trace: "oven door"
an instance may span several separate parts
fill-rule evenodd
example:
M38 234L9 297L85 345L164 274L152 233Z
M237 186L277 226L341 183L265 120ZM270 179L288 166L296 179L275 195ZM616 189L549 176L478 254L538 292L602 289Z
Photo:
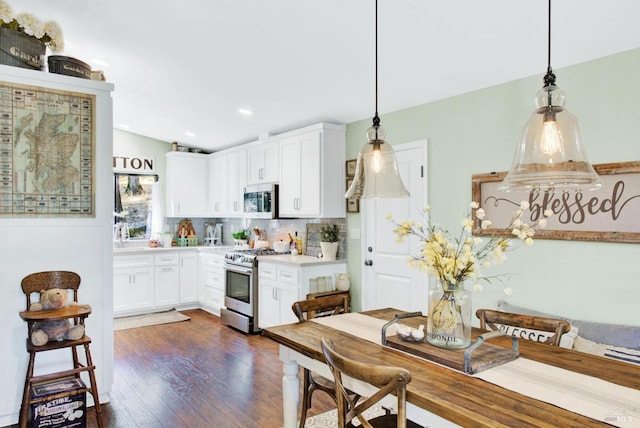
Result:
M230 310L252 317L256 315L255 312L254 277L253 269L237 266L225 265L225 306Z

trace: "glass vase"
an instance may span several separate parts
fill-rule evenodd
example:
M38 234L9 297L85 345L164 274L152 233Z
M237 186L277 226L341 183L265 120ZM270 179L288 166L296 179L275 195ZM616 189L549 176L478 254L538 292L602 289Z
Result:
M435 346L450 349L459 349L468 347L471 343L471 293L465 289L463 284L453 285L436 280L431 282L428 303L427 342Z

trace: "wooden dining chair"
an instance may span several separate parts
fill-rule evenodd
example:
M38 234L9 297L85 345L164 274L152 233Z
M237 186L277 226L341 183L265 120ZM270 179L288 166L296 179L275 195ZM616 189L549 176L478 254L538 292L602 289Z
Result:
M555 333L540 343L545 343L554 346L559 346L562 334L569 331L570 327L569 322L559 319L534 316L504 312L500 311L485 309L478 309L475 314L480 321L480 328L484 330L499 330L501 326L510 326L515 328L548 332ZM514 335L529 340L526 331L524 335L512 334Z
M406 418L406 386L411 380L411 373L404 368L369 364L351 359L337 352L330 340L322 338L322 349L325 359L333 374L336 388L336 399L338 407L338 428L350 428L354 426L353 421L357 418L361 425L366 428L420 428L420 425ZM351 393L346 389L343 383L343 376L347 376L367 383L379 388L375 393L368 397L361 397L358 404L351 397ZM395 394L397 398L397 414L388 413L368 419L362 414L376 404L388 394Z
M60 398L74 394L89 392L93 397L98 428L103 428L103 423L95 372L95 366L92 361L90 349L91 338L86 335L76 340L70 340L50 341L40 346L35 346L31 340L31 334L38 322L69 320L75 325L84 325L85 320L92 311L90 305L78 305L58 309L30 311L32 294L39 294L41 290L60 289L72 291L73 301L78 303L78 290L81 280L79 275L73 272L65 271L48 271L30 274L22 280L21 286L26 298L27 310L20 312L21 318L27 322L28 332L26 343L26 347L29 354L29 361L25 381L19 419L19 428L27 428L29 409L32 404ZM40 352L70 348L74 368L58 372L34 376L35 357ZM34 384L71 377L80 378L83 371L89 375L90 386L76 390L35 398L31 397L31 391ZM84 348L86 363L80 362L77 349L80 346Z
M349 312L349 296L346 294L332 294L334 295L319 296L312 299L296 302L292 305L292 309L300 322L311 319L317 316L327 316L336 315ZM303 376L303 394L300 415L300 428L304 428L306 420L306 414L312 403L312 396L315 390L319 390L324 392L336 401L335 386L333 381L322 376L305 368Z

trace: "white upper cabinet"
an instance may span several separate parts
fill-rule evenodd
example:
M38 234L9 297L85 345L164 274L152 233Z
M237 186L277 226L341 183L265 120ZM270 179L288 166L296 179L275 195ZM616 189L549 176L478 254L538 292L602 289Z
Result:
M231 152L227 154L227 176L228 180L227 197L227 215L236 217L242 216L244 211L244 193L247 183L247 150L243 149Z
M280 149L280 165L279 208L280 216L308 218L313 217L345 217L345 129L343 125L319 124L276 136Z
M167 179L166 186L167 201L166 208L168 217L202 217L206 216L207 203L206 199L207 191L207 157L201 154L174 152L168 152L166 155L166 175Z
M269 183L275 183L279 181L278 170L279 155L278 157L279 147L277 142L258 142L247 145L247 156L248 174L247 185L253 185Z
M227 159L226 154L222 154L214 153L209 155L208 164L209 173L208 183L207 214L210 216L222 216L227 214L227 204L228 200L227 185L228 178L227 173Z
M246 187L247 177L247 150L243 148L235 150L218 152L210 155L208 167L209 169L209 191L207 213L211 216L217 216L238 217L243 215L244 199L244 191Z

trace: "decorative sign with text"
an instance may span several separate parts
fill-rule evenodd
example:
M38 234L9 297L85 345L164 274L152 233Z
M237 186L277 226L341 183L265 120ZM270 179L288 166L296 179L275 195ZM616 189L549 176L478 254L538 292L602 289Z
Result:
M502 192L497 190L507 172L472 175L472 197L486 212L486 217L494 223L490 228L483 230L475 220L473 234L483 236L509 234L506 229L509 225L513 214L523 200L530 203L529 218L523 218L523 221L532 222L539 219L547 208L553 211L547 227L536 232L535 238L565 240L578 240L634 243L640 241L640 175L640 161L608 164L592 165L604 183L604 188L593 191L560 190L552 191L524 191Z

